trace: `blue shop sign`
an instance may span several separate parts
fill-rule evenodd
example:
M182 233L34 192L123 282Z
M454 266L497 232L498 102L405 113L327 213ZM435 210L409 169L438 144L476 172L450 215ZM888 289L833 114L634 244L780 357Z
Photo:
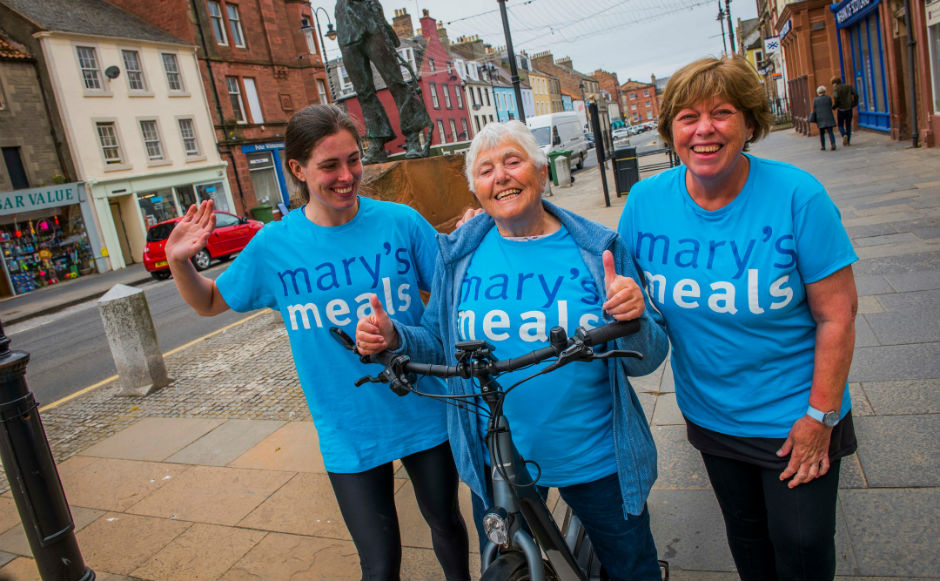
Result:
M781 29L779 35L779 42L782 43L790 31L792 27L792 20L788 19Z
M60 184L37 188L30 188L5 192L0 192L0 215L16 214L31 211L80 203L77 182L68 184Z
M853 25L864 18L876 8L880 0L844 0L841 2L830 6L830 10L834 13L836 22L838 28L845 28Z
M255 144L243 145L241 148L242 153L252 153L284 149L285 145L284 142L273 142L275 143Z

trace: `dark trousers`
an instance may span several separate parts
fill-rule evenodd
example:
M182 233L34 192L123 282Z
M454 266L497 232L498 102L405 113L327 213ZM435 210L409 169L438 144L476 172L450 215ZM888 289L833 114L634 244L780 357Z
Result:
M853 111L851 109L847 110L838 109L837 112L837 122L840 134L850 138L852 130Z
M646 505L640 515L624 515L618 475L614 474L592 482L558 488L562 498L580 520L608 579L612 581L641 581L658 580L662 579L658 561L658 556L651 530L649 513ZM482 527L482 519L486 509L476 495L472 495L474 516L481 541L481 550L486 542ZM538 486L539 493L545 498L548 488Z
M360 473L328 473L338 503L359 555L363 581L396 581L400 579L401 541L394 496L395 489L392 462ZM446 442L434 448L402 458L402 462L410 477L421 514L431 529L433 548L448 581L469 581L469 554L467 530L459 510L458 497L458 477L449 446Z
M832 461L828 474L811 482L789 489L786 482L778 480L782 469L767 469L745 462L701 453L724 518L729 544L741 581L781 581L798 580L815 581L832 580L835 574L835 535L836 503L841 460Z
M819 135L821 146L821 148L825 149L825 136L828 132L830 143L833 149L835 149L835 143L834 132L832 127L827 127L825 128L819 128Z

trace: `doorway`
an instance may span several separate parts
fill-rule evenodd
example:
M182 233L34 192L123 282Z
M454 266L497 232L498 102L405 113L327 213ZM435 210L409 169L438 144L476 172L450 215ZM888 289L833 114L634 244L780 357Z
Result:
M110 204L112 219L119 242L124 264L129 265L135 262L125 226L120 202L112 200Z

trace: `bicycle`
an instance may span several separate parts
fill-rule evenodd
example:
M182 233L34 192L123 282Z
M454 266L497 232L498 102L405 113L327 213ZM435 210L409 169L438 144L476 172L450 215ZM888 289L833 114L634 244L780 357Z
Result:
M494 347L485 341L463 341L456 344L457 365L452 366L413 362L408 355L383 352L373 355L359 355L362 363L380 363L386 368L375 377L366 376L354 382L357 387L369 382L388 383L395 393L402 396L410 393L440 399L459 406L470 398L483 398L490 411L486 440L490 456L490 479L492 486L493 503L482 519L488 542L482 553L482 581L592 581L601 579L601 568L581 523L568 507L562 527L558 526L527 468L527 463L514 446L508 421L502 412L502 401L515 387L532 378L573 362L618 357L643 358L639 352L614 349L596 354L593 347L636 332L639 328L639 320L615 322L590 330L579 327L571 338L561 326L550 330L549 345L507 360L498 360L493 354ZM471 395L427 394L413 388L418 375L424 376L474 378L479 382L480 393ZM557 359L545 368L505 389L495 380L499 375L534 365L553 357ZM329 330L346 348L358 354L352 339L339 328L333 327ZM660 568L665 580L669 579L669 564L661 559Z

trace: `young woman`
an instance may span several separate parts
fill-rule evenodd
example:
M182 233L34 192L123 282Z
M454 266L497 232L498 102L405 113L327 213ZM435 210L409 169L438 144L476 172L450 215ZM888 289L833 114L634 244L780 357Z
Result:
M211 201L190 208L167 240L166 252L173 277L183 298L201 315L214 315L231 308L239 312L266 307L280 311L288 333L298 375L318 433L321 453L342 514L358 551L364 580L388 581L400 578L401 543L394 501L392 461L400 458L412 481L420 510L431 528L434 549L448 581L469 580L467 531L458 509L456 471L447 440L445 414L437 402L415 397L400 398L387 389L354 387L354 381L364 373L358 359L329 337L329 326L339 326L352 335L358 318L370 314L369 295L380 294L394 320L416 325L425 311L418 290L429 290L435 262L434 230L417 212L407 206L358 197L362 171L362 149L357 128L343 112L333 105L305 107L291 118L286 131L285 153L292 178L306 204L259 232L216 282L197 273L189 260L206 242L215 224Z

